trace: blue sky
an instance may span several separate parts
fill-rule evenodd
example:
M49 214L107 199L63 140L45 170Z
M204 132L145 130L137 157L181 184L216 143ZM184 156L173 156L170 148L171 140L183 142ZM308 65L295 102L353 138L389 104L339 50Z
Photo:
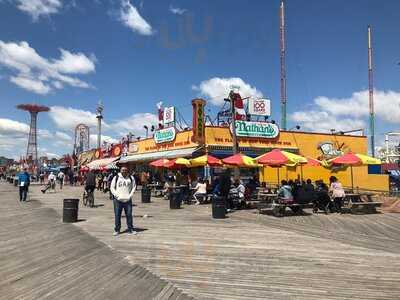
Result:
M25 152L28 116L15 108L15 104L36 102L54 107L51 113L40 115L39 127L42 131L39 142L41 154L61 154L72 151L72 126L81 121L93 126L95 122L92 113L101 98L105 106L105 135L115 139L129 131L143 135L143 125L155 122L156 103L161 100L166 105L175 105L186 120L191 121L191 99L200 95L209 101L208 107L213 113L217 110L232 83L239 85L242 96L267 97L272 101L273 119L279 120L279 0L228 1L168 0L161 1L107 0L0 0L0 155L17 157ZM395 0L350 0L286 0L287 46L287 74L289 127L300 124L304 130L327 131L331 128L342 130L368 127L367 86L367 25L372 24L373 36L377 121L377 141L381 144L384 132L397 129L400 116L400 65L399 18L400 2Z

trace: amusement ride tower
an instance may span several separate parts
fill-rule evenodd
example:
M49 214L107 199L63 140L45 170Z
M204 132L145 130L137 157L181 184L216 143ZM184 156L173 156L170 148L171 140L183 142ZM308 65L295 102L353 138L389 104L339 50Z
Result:
M26 155L26 159L32 161L32 167L37 167L38 154L37 149L37 117L39 112L47 112L51 109L46 106L35 104L21 104L17 106L18 109L26 111L30 113L31 118L27 149Z

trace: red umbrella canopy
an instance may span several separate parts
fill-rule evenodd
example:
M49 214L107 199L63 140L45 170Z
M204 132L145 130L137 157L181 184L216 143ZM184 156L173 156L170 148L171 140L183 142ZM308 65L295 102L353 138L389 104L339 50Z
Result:
M168 167L168 164L171 162L167 159L159 159L157 160L152 162L148 165L155 167Z
M258 163L271 166L281 166L285 164L289 161L288 157L283 154L279 149L275 149L261 156L257 159Z
M362 164L362 162L360 158L356 155L350 152L348 153L338 157L331 160L330 159L330 163L334 164L349 165L357 165Z

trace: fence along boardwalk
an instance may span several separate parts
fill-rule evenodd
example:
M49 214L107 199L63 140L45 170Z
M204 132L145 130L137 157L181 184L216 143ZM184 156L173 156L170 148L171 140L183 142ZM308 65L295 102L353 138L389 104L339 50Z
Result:
M318 215L314 216L290 217L279 219L268 216L260 216L247 211L232 214L228 220L211 220L210 206L185 206L180 210L169 210L167 201L156 198L149 204L139 203L140 194L134 195L137 205L134 209L135 224L144 230L136 236L121 235L117 238L111 236L113 224L112 203L100 194L96 194L96 203L105 205L94 209L81 208L80 217L87 220L75 224L126 257L131 263L140 265L174 284L185 292L200 299L398 299L400 292L400 254L396 245L395 230L385 236L388 227L399 228L399 216L390 214L365 216ZM66 188L63 192L64 196L51 194L42 195L36 192L34 198L60 211L62 197L80 195L82 188ZM355 244L351 242L351 236L363 242ZM376 246L388 242L389 248ZM146 213L149 218L142 218Z
M75 226L61 223L60 218L52 208L44 208L35 200L22 204L17 201L17 194L12 187L0 183L0 299L160 299L194 299L185 295L171 284L153 274L141 266L130 264L104 244Z

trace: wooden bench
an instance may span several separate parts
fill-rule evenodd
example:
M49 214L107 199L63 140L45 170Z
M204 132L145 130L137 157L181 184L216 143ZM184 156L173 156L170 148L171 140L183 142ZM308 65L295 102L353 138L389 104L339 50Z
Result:
M372 199L373 194L366 194L362 196L366 196L367 200L365 201L362 200L361 194L346 194L343 205L342 209L346 209L352 213L356 213L360 212L367 213L377 213L377 212L376 208L381 207L382 203L380 202L374 202Z

